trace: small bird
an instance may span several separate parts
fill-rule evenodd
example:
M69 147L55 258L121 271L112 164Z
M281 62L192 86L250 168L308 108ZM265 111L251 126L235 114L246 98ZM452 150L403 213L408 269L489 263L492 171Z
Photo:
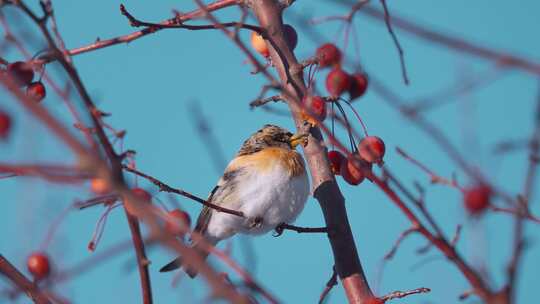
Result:
M249 137L243 144L236 156L228 165L216 186L209 195L208 202L230 209L241 211L244 217L221 212L205 206L198 217L194 231L200 233L209 243L213 245L238 233L259 235L266 233L284 223L290 223L294 221L303 209L309 194L309 181L307 176L303 157L295 149L297 145L307 143L307 134L294 134L278 126L268 124ZM161 273L182 267L182 261L180 256L160 269ZM192 246L205 259L209 253L197 246L197 241ZM192 279L198 273L194 270L184 266L184 269Z

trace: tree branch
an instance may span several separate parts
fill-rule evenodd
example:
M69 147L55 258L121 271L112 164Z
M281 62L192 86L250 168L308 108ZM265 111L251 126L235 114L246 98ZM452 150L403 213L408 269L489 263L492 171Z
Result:
M206 206L216 210L222 212L234 215L241 217L245 217L243 212L222 207L218 205L209 202L203 199L181 189L175 188L168 185L153 177L125 165L122 165L123 169L134 174L142 177L148 180L154 184L154 185L158 186L160 191L168 192L178 194L200 203Z
M481 46L476 43L428 29L429 27L418 24L393 14L392 17L392 25L429 42L442 45L455 51L468 54L477 57L497 62L499 64L521 69L533 74L540 75L540 64L521 57L499 51L495 51L491 49ZM375 8L368 6L364 6L359 12L365 15L383 22L387 19L385 13Z
M154 29L152 30L171 29L201 30L218 29L222 27L231 27L248 29L259 33L261 32L261 28L257 26L243 23L241 22L229 22L217 24L203 25L187 25L182 23L182 18L181 14L176 17L178 21L176 24L169 24L153 23L142 21L136 18L131 14L127 10L123 4L120 4L120 11L129 21L132 27L146 27Z
M157 32L162 29L152 27L146 27L144 29L124 35L104 40L98 38L95 42L88 45L76 48L68 51L69 56L73 56L120 44L129 43L150 34ZM197 9L174 18L165 20L159 23L159 24L163 26L175 24L179 22L184 22L204 15L204 11L200 9ZM213 11L236 5L242 5L245 0L218 0L206 5L206 10ZM48 62L56 59L52 56L44 56L41 58Z
M314 196L319 201L329 232L328 237L333 250L336 271L341 279L350 303L360 303L373 297L361 266L356 247L346 213L345 201L331 171L326 154L326 150L320 130L315 127L311 131L308 144L304 149L304 155L306 156L313 182ZM283 32L282 9L275 0L255 0L251 2L253 11L261 26L266 32L270 51L270 55L280 77L282 86L285 92L286 98L295 122L297 129L301 130L304 124L299 103L306 91L302 73L291 74L288 69L299 64L293 52L287 44Z
M38 287L27 278L16 268L3 256L0 253L0 272L22 291L27 294L29 298L37 304L50 304L51 302L46 295L43 294Z

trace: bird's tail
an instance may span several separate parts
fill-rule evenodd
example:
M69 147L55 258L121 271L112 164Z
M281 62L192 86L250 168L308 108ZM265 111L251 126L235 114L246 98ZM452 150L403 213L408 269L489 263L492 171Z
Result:
M197 270L190 267L184 264L181 256L179 256L169 263L162 267L159 271L162 272L168 272L176 269L181 268L192 278L195 278L197 275ZM193 248L203 259L207 258L209 253L205 251L200 249L196 244Z

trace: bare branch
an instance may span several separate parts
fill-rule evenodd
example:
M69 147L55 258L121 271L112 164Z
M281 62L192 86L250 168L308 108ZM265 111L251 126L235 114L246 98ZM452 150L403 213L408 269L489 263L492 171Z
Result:
M129 21L132 27L147 27L155 31L159 29L178 29L197 30L201 30L218 29L222 27L231 27L248 29L259 33L261 32L261 28L257 26L243 23L241 22L230 22L217 24L203 25L187 25L182 23L182 16L180 15L176 17L178 21L174 24L170 24L152 23L139 20L129 13L123 4L120 4L120 11Z
M411 295L416 294L423 293L427 293L431 291L429 288L425 288L421 287L423 288L418 288L413 290L407 291L395 291L387 295L386 295L382 298L385 302L389 300L401 298Z
M398 238L389 252L384 256L384 260L388 260L392 259L396 252L399 247L399 246L404 239L411 234L418 231L418 227L412 227L402 232Z
M289 230L294 231L298 233L328 233L328 229L325 227L319 227L315 228L307 227L300 227L284 223L282 223L275 228L275 232L274 236L277 237L283 234L284 230Z
M51 302L46 295L43 294L36 284L33 283L27 278L4 257L5 256L0 255L0 272L22 291L27 294L29 298L37 304L50 304Z
M514 55L499 51L495 51L477 44L471 41L434 31L429 29L431 27L422 26L399 16L393 14L392 19L392 24L404 31L414 35L429 42L442 45L455 51L471 55L477 57L493 61L499 64L521 69L536 75L540 75L540 64ZM386 17L384 13L377 9L369 6L364 6L359 12L376 19L384 22Z
M240 211L224 208L218 205L213 204L203 199L181 189L174 188L166 184L155 178L123 164L123 169L129 172L133 173L146 179L153 183L154 185L158 186L160 191L168 192L178 194L200 203L206 206L216 210L222 212L234 215L241 217L245 217L245 215Z
M335 267L332 267L332 274L324 289L319 298L319 304L322 304L332 289L332 288L338 284L337 279L337 273Z
M276 95L262 99L258 99L253 101L249 104L251 108L253 108L261 106L271 102L277 102L284 101L284 97L280 95Z
M404 52L398 39L392 27L391 23L391 19L388 7L387 6L386 0L380 0L381 3L383 8L384 14L384 18L388 31L391 36L399 55L401 69L402 71L402 75L404 83L408 86L409 82L404 57Z

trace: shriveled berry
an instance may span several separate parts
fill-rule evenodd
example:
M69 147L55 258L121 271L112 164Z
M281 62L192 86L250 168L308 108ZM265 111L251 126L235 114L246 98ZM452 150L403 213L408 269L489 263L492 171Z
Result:
M45 253L41 252L33 252L27 259L27 268L29 272L33 275L35 279L39 280L47 277L50 273L50 262L48 257Z
M326 102L322 97L318 96L305 95L303 103L305 104L305 105L310 111L317 120L322 121L326 118L327 111L326 110Z
M150 193L145 190L141 188L135 188L131 190L134 195L138 197L142 200L146 202L148 202L152 200L152 197Z
M316 56L318 59L319 65L321 68L328 67L333 65L338 64L341 62L341 56L342 58L341 52L334 44L330 43L328 43L321 45L316 51Z
M368 79L366 75L362 73L356 73L351 75L351 85L350 83L349 93L351 101L355 99L364 95L367 89L368 85Z
M190 227L191 223L191 219L188 213L179 209L175 209L168 212L168 218L165 224L165 229L170 233L174 235L183 236L185 229Z
M361 140L358 146L359 154L361 158L370 163L381 163L385 153L385 145L382 139L376 136L367 136Z
M27 85L31 83L34 77L34 73L31 65L25 62L17 61L7 65L7 71L8 75L12 77L14 81L16 81L18 85L22 87Z
M37 102L39 102L44 99L46 95L46 91L45 87L41 81L37 81L39 82L32 82L32 83L28 85L26 92L28 97Z
M345 92L349 90L351 82L350 76L339 67L335 67L327 76L326 81L326 88L330 95L335 96L340 96Z
M345 156L340 152L336 150L333 150L328 152L328 158L330 163L330 167L334 175L340 175L341 173L341 169L342 165L346 160Z
M284 30L284 35L289 47L293 50L296 48L298 41L298 36L296 30L292 26L288 24L284 24L283 28Z
M341 171L341 175L346 182L352 185L358 185L364 180L365 176L364 172L363 174L363 170L358 164L357 166L357 161L351 158L348 158L342 162L340 173Z
M488 208L490 204L490 200L492 193L491 187L484 185L474 185L469 187L464 190L464 204L466 208L470 214L478 215L484 211Z
M1 110L0 111L0 139L6 139L10 133L11 127L12 121L11 123L11 118L9 114Z
M253 48L254 49L259 53L265 57L269 57L269 50L267 45L265 41L261 35L254 31L251 34L251 44Z

